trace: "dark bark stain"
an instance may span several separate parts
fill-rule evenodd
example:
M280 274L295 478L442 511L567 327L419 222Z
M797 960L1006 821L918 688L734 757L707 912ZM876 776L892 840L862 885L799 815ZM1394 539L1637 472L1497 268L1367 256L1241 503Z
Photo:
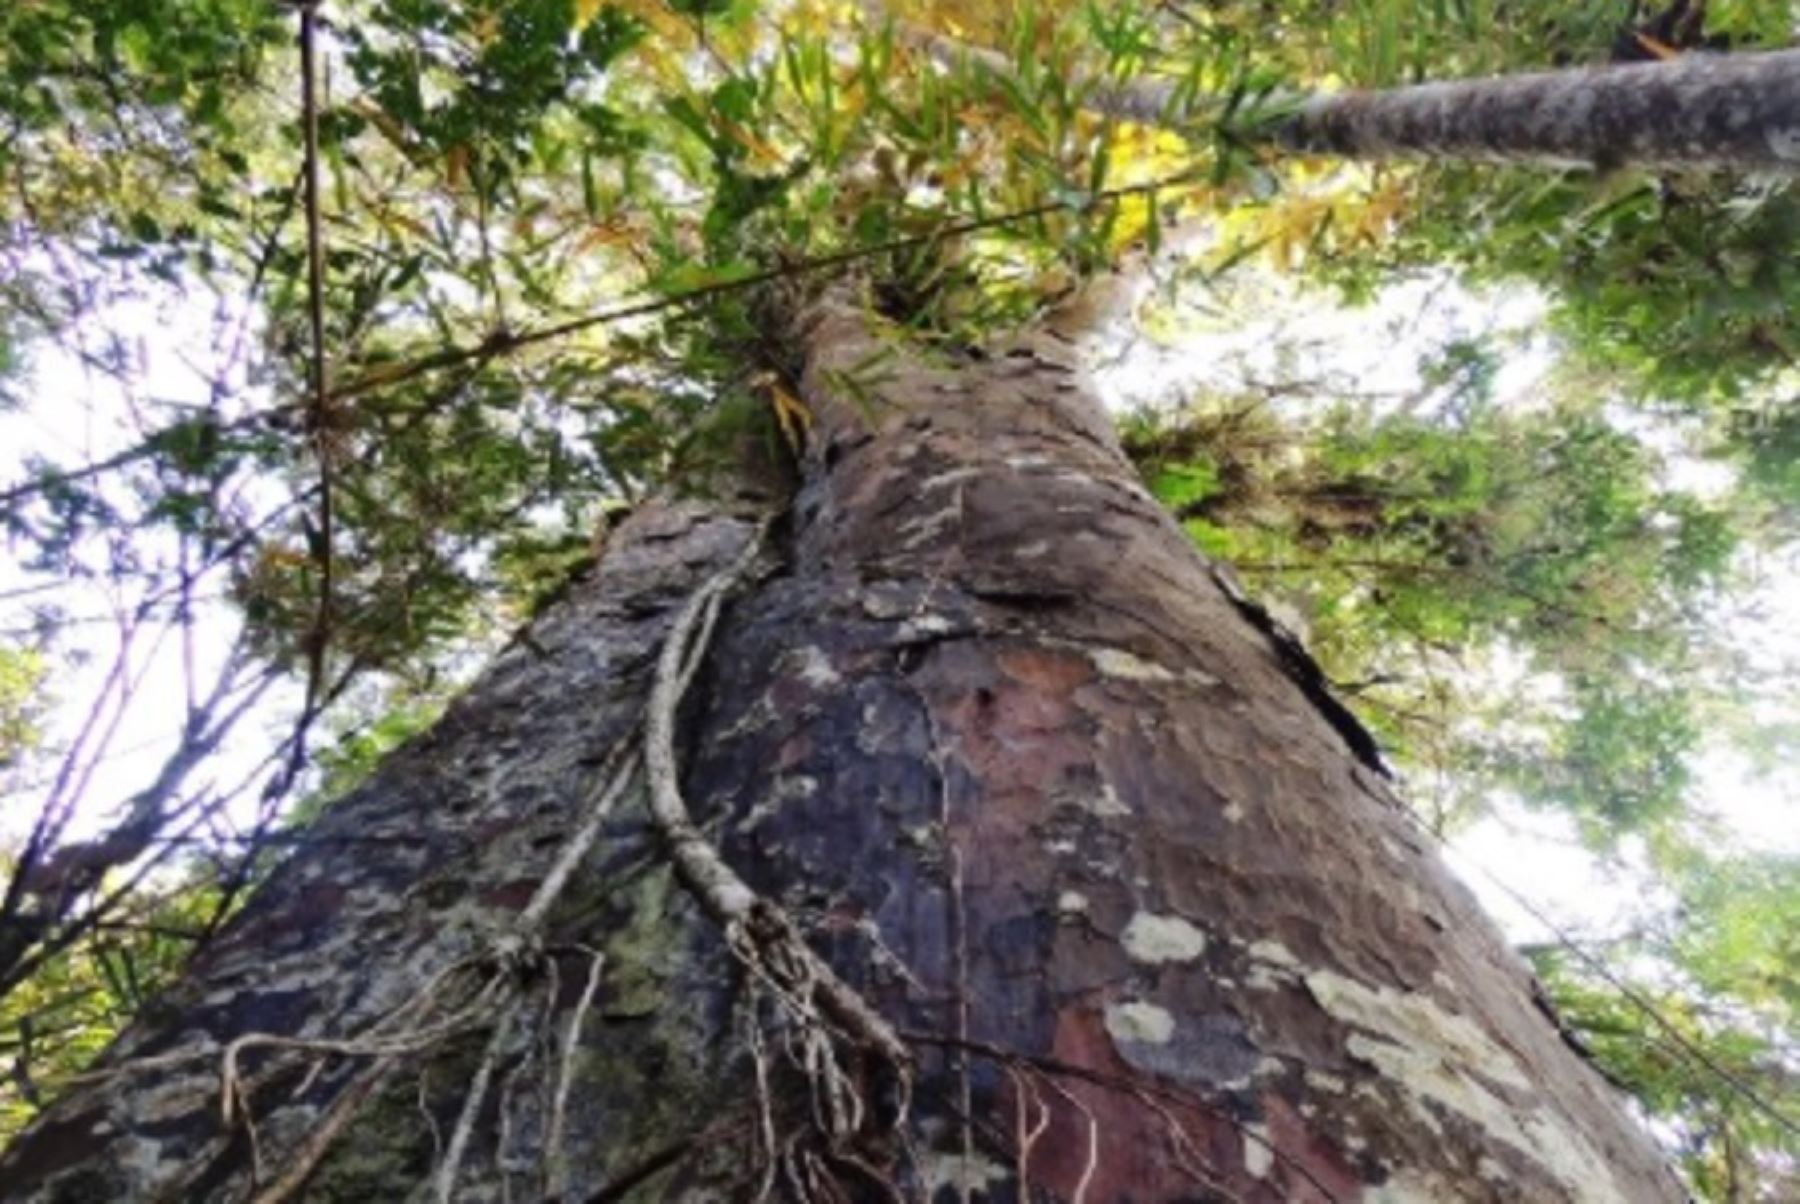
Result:
M1239 613L1265 636L1283 671L1302 691L1339 735L1358 760L1384 778L1392 779L1392 773L1382 760L1378 744L1372 734L1333 694L1329 679L1295 634L1276 620L1265 607L1249 598L1227 573L1215 567L1214 575Z

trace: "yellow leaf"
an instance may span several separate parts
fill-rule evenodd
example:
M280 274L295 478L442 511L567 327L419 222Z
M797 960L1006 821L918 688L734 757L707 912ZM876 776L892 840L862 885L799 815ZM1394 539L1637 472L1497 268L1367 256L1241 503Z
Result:
M619 216L595 224L586 231L576 245L576 254L589 251L599 247L629 245L638 241L641 232L628 220Z
M469 158L469 146L464 143L457 143L449 149L446 159L446 176L448 184L453 188L461 188L466 181Z
M797 456L803 453L807 437L810 433L814 419L808 407L790 392L777 380L770 376L764 380L769 389L771 402L784 438L792 452Z
M596 17L603 6L605 0L575 0L575 15L573 27L575 32L579 32Z

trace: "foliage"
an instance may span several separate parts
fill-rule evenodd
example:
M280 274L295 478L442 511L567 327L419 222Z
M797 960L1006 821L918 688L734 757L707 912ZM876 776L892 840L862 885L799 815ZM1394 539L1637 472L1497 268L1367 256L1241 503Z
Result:
M0 1052L8 1059L11 1083L0 1097L0 1134L11 1135L51 1098L67 1075L85 1066L129 1020L151 1006L156 996L177 981L198 938L216 912L219 896L209 885L210 874L193 867L172 877L166 888L143 892L87 939L47 959L17 988L0 999ZM0 860L0 868L10 869L10 858Z
M1800 873L1792 859L1747 856L1718 858L1690 855L1678 879L1677 921L1652 927L1579 958L1563 947L1541 947L1533 959L1574 1030L1651 1115L1670 1127L1690 1180L1703 1196L1716 1199L1784 1198L1795 1191L1796 1138L1711 1075L1696 1076L1684 1045L1699 1048L1725 1072L1757 1089L1762 1098L1790 1114L1800 1097L1788 1068L1800 970L1800 948L1789 922L1800 899ZM1645 1029L1642 1011L1622 994L1621 986L1652 1003L1669 1028Z
M1311 647L1454 828L1498 791L1573 816L1596 848L1644 839L1686 906L1665 940L1646 946L1660 1007L1772 1093L1792 1047L1791 865L1698 856L1692 763L1703 733L1744 712L1740 658L1706 616L1744 586L1746 556L1788 538L1799 492L1792 404L1772 386L1800 337L1794 190L1752 181L1603 179L1439 165L1372 170L1273 161L1254 144L1286 88L1372 84L1607 58L1622 19L1617 3L1456 3L896 4L886 25L838 5L730 0L346 0L326 5L321 217L326 401L308 399L310 309L292 13L263 0L41 1L0 10L0 376L26 416L48 412L45 394L81 379L106 428L78 449L35 447L0 498L0 520L30 582L69 577L105 601L127 681L160 638L191 643L206 602L231 607L248 664L281 670L322 712L322 743L303 778L310 707L233 799L207 801L223 840L140 881L119 863L67 923L94 922L0 999L0 1041L44 1081L72 1071L211 930L302 823L433 718L465 670L590 561L596 520L658 488L708 489L721 452L748 438L778 446L786 363L760 321L769 290L812 280L824 262L862 272L882 312L948 352L1067 304L1084 282L1134 252L1218 291L1259 260L1301 271L1359 299L1423 264L1546 287L1569 364L1531 406L1494 391L1506 350L1471 339L1438 348L1420 405L1222 394L1127 423L1126 443L1154 491L1196 537L1304 623ZM1644 1015L1577 967L1545 963L1552 987L1654 1114L1680 1120L1698 1186L1723 1199L1777 1165L1778 1133L1645 1043ZM41 655L90 653L78 611L49 605L34 612L34 652L0 657L0 765L30 740ZM1090 101L1109 80L1167 83L1189 124L1179 133L1096 114ZM1715 3L1710 28L1750 43L1786 37L1783 4ZM1737 468L1736 487L1705 498L1669 483L1671 461L1707 457ZM104 757L104 735L57 749L82 778ZM947 34L990 54L933 56L918 30ZM1650 417L1690 416L1672 453ZM30 1111L21 1097L0 1095L0 1131ZM206 793L183 784L165 802L164 820ZM1185 259L1172 234L1209 228Z
M44 707L42 692L45 674L43 659L33 648L0 645L0 773L14 769L39 741L38 718Z
M1127 441L1159 499L1176 511L1205 550L1234 564L1300 618L1314 652L1401 759L1454 772L1455 791L1467 803L1499 787L1576 814L1596 841L1609 842L1681 815L1688 757L1696 743L1707 633L1691 619L1729 579L1738 530L1730 510L1659 483L1659 460L1641 441L1611 426L1590 399L1520 411L1495 404L1469 348L1452 345L1447 355L1477 369L1456 374L1432 418L1340 401L1296 420L1271 414L1257 398L1203 398L1175 416L1150 413L1126 429ZM1560 677L1559 699L1508 723L1499 716L1515 699L1482 703L1497 687L1468 670L1497 657L1519 661L1519 673Z

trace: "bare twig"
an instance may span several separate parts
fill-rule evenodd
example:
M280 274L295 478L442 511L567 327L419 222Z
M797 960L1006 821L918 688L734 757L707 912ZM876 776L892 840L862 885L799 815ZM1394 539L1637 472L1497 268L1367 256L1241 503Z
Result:
M635 728L616 744L595 780L598 785L578 827L564 842L555 861L540 882L531 899L515 920L514 927L520 933L535 933L565 890L572 875L587 855L607 818L637 772L639 761Z
M1191 168L1154 181L1102 190L1085 197L1066 197L1002 213L955 221L915 234L806 259L787 262L771 268L702 285L683 292L631 302L539 328L521 331L493 330L475 345L452 346L408 362L374 370L337 386L330 395L334 401L349 398L471 360L488 359L599 327L665 312L695 308L716 298L789 279L843 268L868 259L933 245L949 239L1138 196L1147 196L1204 179L1204 169Z
M438 1204L452 1204L461 1167L479 1115L484 1105L494 1070L504 1054L523 1000L516 995L505 1007L489 1041L469 1089L446 1151L433 1179L433 1191Z
M1666 1036L1668 1040L1688 1061L1689 1066L1705 1072L1792 1137L1800 1137L1800 1122L1771 1103L1760 1091L1714 1058L1665 1017L1656 1005L1616 974L1603 960L1560 926L1529 898L1471 857L1473 868L1552 934L1556 941L1590 971L1607 984ZM1412 824L1442 847L1456 852L1455 846L1411 811L1402 809Z
M324 259L320 191L320 162L316 40L317 0L305 0L300 9L300 43L305 173L304 203L307 235L308 314L311 343L309 429L318 472L319 524L314 552L320 571L319 594L314 622L307 641L308 669L302 722L296 728L292 755L295 764L304 759L308 719L318 708L325 675L325 655L332 624L333 584L333 499L331 423L325 356Z
M605 960L602 952L582 947L589 958L588 975L581 994L569 1020L562 1045L543 1153L549 1169L546 1178L546 1192L551 1199L562 1199L566 1193L568 1168L562 1149L566 1125L568 1100L573 1083L573 1068L582 1028L600 984Z
M352 1085L335 1100L326 1116L308 1135L305 1141L290 1157L288 1164L277 1179L254 1198L252 1204L284 1204L295 1196L348 1125L398 1065L397 1058L382 1056L366 1068Z

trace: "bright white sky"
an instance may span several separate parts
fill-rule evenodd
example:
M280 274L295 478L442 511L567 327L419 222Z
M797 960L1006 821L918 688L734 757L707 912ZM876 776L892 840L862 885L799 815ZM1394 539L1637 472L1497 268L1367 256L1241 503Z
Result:
M1373 308L1336 310L1276 279L1250 276L1226 298L1195 297L1200 306L1229 300L1231 313L1184 316L1180 342L1166 346L1140 339L1124 358L1097 373L1115 405L1168 399L1172 387L1310 376L1400 398L1418 390L1420 358L1453 334L1501 333L1512 345L1496 389L1511 404L1526 404L1555 359L1539 296L1520 290L1478 296L1440 277L1396 285ZM1501 804L1492 816L1458 838L1452 860L1515 941L1542 941L1550 935L1513 896L1514 891L1560 925L1587 934L1622 931L1652 908L1668 906L1627 854L1619 864L1603 865L1580 847L1568 822ZM37 399L24 413L0 415L0 482L16 479L25 456L37 452L75 463L94 460L131 442L118 389L63 352L39 351L23 394ZM183 696L177 642L171 640L144 664L142 686L90 788L78 828L91 831L150 777L176 741ZM189 363L211 363L206 306L134 303L114 311L114 323L138 349L140 395L204 402L207 384ZM1795 791L1755 777L1729 755L1713 751L1701 763L1699 794L1748 848L1800 853ZM59 663L54 674L53 739L67 739L111 654L114 638L107 622L79 626L67 650L88 658L87 664ZM266 700L213 772L218 781L234 780L283 733L299 698L293 687ZM1800 590L1766 599L1766 619L1745 634L1792 664L1800 659ZM51 598L77 615L106 615L112 605L99 585L85 581L45 594L0 601L0 630L22 624L29 604ZM15 840L30 822L43 792L6 783L0 798L0 840ZM203 612L199 656L204 671L230 643L235 621L223 605ZM43 582L0 560L0 594ZM1687 465L1684 486L1705 488L1712 465ZM23 777L42 778L50 766L29 766Z

